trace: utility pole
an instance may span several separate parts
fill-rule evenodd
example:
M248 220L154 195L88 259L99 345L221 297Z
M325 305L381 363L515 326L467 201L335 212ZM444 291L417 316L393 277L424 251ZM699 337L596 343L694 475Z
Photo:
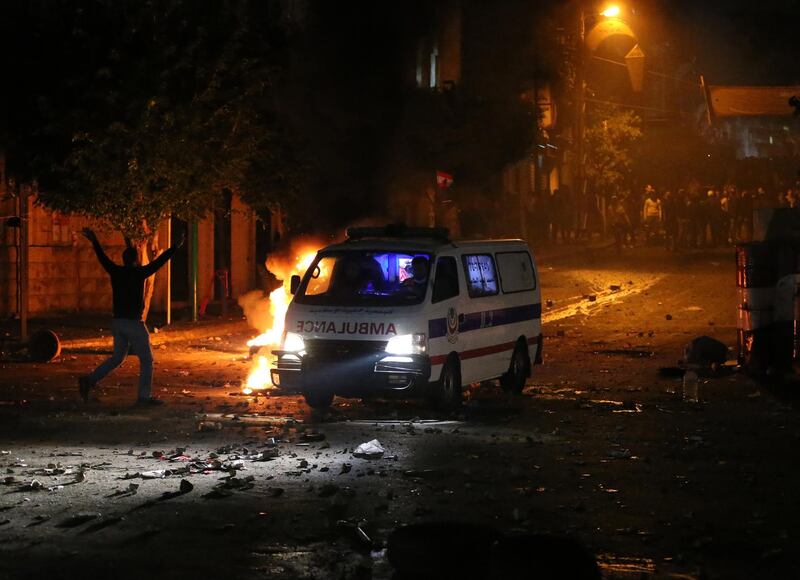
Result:
M578 0L578 40L575 79L575 153L573 161L573 186L576 199L581 199L586 193L584 158L585 117L586 113L585 106L586 84L585 76L586 54L585 22L586 18L583 0ZM605 216L602 216L603 222L603 231L605 234Z

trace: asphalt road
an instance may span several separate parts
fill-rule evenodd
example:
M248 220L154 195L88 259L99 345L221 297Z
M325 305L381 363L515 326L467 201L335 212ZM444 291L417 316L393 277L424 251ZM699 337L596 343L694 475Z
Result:
M620 257L606 251L539 262L544 298L545 359L521 396L510 396L491 386L470 388L461 413L437 415L419 401L363 401L337 399L331 413L314 416L298 397L242 397L237 386L247 373L246 331L168 345L156 351L157 394L169 402L163 409L133 408L137 364L132 360L107 382L94 403L78 402L74 378L104 358L96 348L75 348L50 365L0 364L0 462L7 483L0 488L0 578L180 578L223 574L232 578L392 578L385 545L393 530L405 525L448 521L438 535L422 536L416 554L434 551L447 570L490 553L472 524L535 544L533 534L575 538L596 556L605 578L788 578L800 575L797 551L800 474L796 466L800 432L793 393L760 386L732 368L700 380L700 405L680 401L680 379L660 377L658 368L675 365L687 340L704 333L735 346L734 262L730 248L675 256L658 248L637 248ZM386 449L381 459L354 457L356 446L375 439ZM555 554L568 570L569 556Z

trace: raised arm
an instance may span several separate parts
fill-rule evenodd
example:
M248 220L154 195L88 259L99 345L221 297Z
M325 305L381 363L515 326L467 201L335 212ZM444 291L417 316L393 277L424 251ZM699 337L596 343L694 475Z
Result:
M94 250L100 263L106 271L110 273L115 266L114 262L106 255L99 242L96 235L93 230L87 227L83 229L83 234L92 244Z
M142 274L146 277L152 276L154 274L172 257L177 249L183 246L185 239L185 235L182 235L178 242L166 250L151 262L141 268Z

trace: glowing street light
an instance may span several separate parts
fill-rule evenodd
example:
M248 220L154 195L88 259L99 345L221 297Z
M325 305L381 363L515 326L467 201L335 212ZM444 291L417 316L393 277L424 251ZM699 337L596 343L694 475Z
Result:
M621 12L620 6L616 5L610 5L604 10L599 14L607 18L614 18L619 16Z

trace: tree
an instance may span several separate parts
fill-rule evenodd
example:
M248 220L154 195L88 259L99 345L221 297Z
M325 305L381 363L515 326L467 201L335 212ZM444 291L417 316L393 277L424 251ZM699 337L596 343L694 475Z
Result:
M13 172L41 180L39 202L53 209L93 217L120 231L138 247L143 264L148 261L147 242L152 241L160 223L173 214L187 220L199 219L214 207L226 190L240 194L256 210L290 198L298 188L300 171L295 144L289 141L276 117L272 88L280 74L286 34L280 14L258 2L193 4L174 0L163 2L121 3L99 0L88 9L61 2L47 7L48 11L26 15L33 32L52 41L56 50L26 55L30 69L42 67L53 72L50 83L33 83L32 107L20 106L26 126L18 127Z
M619 193L628 182L632 171L634 156L634 147L642 136L641 119L629 110L614 110L612 111L600 111L594 115L593 121L585 130L586 153L585 170L589 186L599 194L605 195Z

